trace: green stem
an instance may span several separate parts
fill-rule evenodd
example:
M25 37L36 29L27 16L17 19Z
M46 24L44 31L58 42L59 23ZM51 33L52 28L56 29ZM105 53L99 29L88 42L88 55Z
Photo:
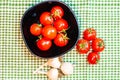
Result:
M42 27L42 24L38 24L39 27Z
M40 39L42 39L42 35L41 35L37 37Z
M90 27L88 30L91 35L92 33L92 29Z
M99 42L98 46L101 47L105 46L104 45L104 42Z

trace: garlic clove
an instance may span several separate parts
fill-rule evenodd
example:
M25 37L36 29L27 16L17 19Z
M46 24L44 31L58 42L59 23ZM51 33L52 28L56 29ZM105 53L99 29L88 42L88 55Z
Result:
M54 59L49 59L48 62L48 66L50 66L54 68L59 68L61 64L61 61L60 63L59 58L52 58Z
M52 67L55 68L60 68L61 64L60 58L54 58L52 59L48 59L48 61L44 64L40 66L39 65L39 69L38 67L34 72L33 70L33 74L35 74L41 69L45 66L47 66L47 65Z
M48 78L51 80L57 80L58 78L58 70L54 68L52 69L50 69L47 73Z
M64 62L63 64L62 62L61 68L60 68L62 72L66 75L72 74L73 72L73 65L72 64L68 62Z

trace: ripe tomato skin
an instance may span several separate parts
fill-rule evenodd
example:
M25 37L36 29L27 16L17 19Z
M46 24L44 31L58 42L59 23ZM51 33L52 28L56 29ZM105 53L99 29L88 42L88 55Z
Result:
M90 45L89 41L88 41L84 39L79 39L76 45L76 47L77 51L81 54L86 54L90 49Z
M54 43L56 46L63 47L67 45L68 43L68 37L65 35L61 33L57 34L57 35L55 39L54 38Z
M105 46L104 41L102 39L98 38L96 38L96 39L92 41L92 47L93 51L100 52L104 50Z
M96 63L100 60L100 56L99 53L96 52L92 52L88 54L87 59L90 65L91 64L98 64Z
M64 30L68 29L68 22L64 19L59 19L54 22L54 26L57 30L58 32Z
M43 12L40 16L40 20L41 24L46 25L53 24L53 19L50 12Z
M64 12L62 8L63 7L58 6L54 6L51 10L51 14L52 14L54 19L56 20L62 18L64 14Z
M37 46L40 50L45 51L49 49L50 49L51 45L52 47L52 42L49 40L45 38L41 38L43 39L39 39L37 42Z
M90 28L86 29L83 33L83 35L84 39L89 40L89 41L92 40L96 39L96 30L92 28Z
M43 27L42 31L42 35L46 38L51 40L55 38L57 34L57 32L56 28L51 25L47 25Z
M31 25L30 30L31 34L35 36L36 36L40 35L42 30L42 26L39 24L35 23Z

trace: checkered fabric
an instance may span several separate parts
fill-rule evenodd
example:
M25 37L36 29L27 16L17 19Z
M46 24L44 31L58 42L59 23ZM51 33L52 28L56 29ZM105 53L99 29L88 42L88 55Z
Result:
M59 80L120 80L120 29L120 0L60 0L63 2L67 4L73 10L78 21L80 32L80 38L82 38L82 33L84 29L91 27L97 30L97 36L103 39L104 39L105 43L106 46L104 51L100 53L100 58L101 56L100 62L96 65L89 65L86 59L87 54L83 55L81 55L77 53L75 48L70 51L66 54L64 56L64 61L70 62L74 64L75 65L74 69L74 73L72 75L59 78ZM46 76L41 74L37 75L32 73L38 66L46 62L46 59L42 59L31 54L32 53L28 50L23 41L20 29L20 22L23 15L26 10L31 7L45 0L0 0L0 80L47 80ZM45 67L44 70L47 71L49 67Z

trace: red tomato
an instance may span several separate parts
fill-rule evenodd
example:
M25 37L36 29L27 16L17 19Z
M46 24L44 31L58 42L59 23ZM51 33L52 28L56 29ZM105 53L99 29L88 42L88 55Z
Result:
M49 40L45 38L41 38L43 39L39 39L37 42L37 47L41 50L45 51L49 49L50 49L51 45L52 47L52 42Z
M95 29L91 28L86 29L83 33L84 39L89 40L89 41L92 40L96 39L96 33Z
M58 30L56 31L60 31L68 29L68 22L66 20L62 19L59 19L54 22L54 27Z
M87 40L83 39L79 39L76 45L76 47L77 51L81 54L86 54L90 49L90 44Z
M43 12L40 17L40 20L41 24L45 25L52 24L53 24L53 19L51 14L49 13L51 12Z
M97 63L100 59L100 55L96 52L92 52L88 54L87 59L90 65L91 64L97 64Z
M52 14L54 19L56 20L62 18L64 14L64 13L63 9L59 6L54 6L51 10L51 14Z
M98 38L94 40L93 39L92 45L92 49L97 52L100 52L104 50L105 46L104 41L102 39Z
M42 31L42 35L46 38L51 40L55 38L57 34L57 32L56 28L51 25L45 25L47 26L43 27Z
M70 38L66 37L68 36L61 33L60 33L58 34L57 34L56 38L54 40L55 45L61 47L66 46L68 43L68 39Z
M35 23L31 25L30 30L31 34L35 36L37 36L41 34L42 29L42 25Z

